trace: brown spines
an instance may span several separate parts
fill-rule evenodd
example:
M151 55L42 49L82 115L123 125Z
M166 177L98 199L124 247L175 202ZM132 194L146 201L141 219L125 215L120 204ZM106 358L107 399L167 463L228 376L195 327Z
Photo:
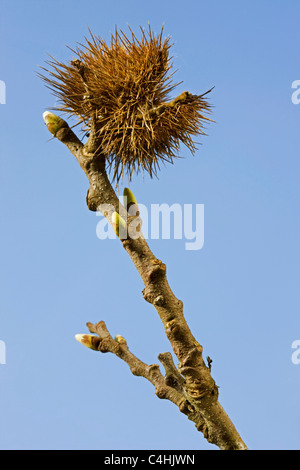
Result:
M91 34L91 38L86 40L86 45L81 45L74 51L77 57L68 64L60 63L54 59L47 64L51 66L48 77L42 76L61 103L57 109L77 117L87 133L91 128L91 123L93 119L93 129L100 144L99 150L105 155L108 165L112 169L113 178L118 182L125 172L131 177L134 172L140 171L155 175L161 161L171 162L178 154L180 143L185 144L193 153L196 148L192 137L203 133L203 122L209 120L205 115L210 107L203 95L199 96L185 92L173 101L168 101L170 92L179 84L171 84L172 75L169 54L170 38L162 39L162 32L158 35L154 34L149 27L148 35L143 30L139 41L130 29L130 37L116 31L108 45L104 40Z

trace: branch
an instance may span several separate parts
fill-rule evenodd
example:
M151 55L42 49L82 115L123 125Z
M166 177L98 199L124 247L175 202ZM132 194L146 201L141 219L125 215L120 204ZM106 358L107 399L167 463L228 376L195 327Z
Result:
M166 373L165 378L165 382L169 385L177 390L182 393L184 390L184 386L185 382L183 378L179 373L173 361L172 355L171 354L167 352L168 353L163 353L159 354L158 358L164 367Z
M210 90L199 96L198 95L194 95L186 91L182 93L174 99L171 101L163 103L160 105L156 107L150 109L149 112L150 118L154 115L158 116L164 112L167 108L173 108L181 105L188 104L199 98L201 98L213 90L211 88ZM206 120L210 121L212 120L206 117L202 117Z
M125 362L129 367L133 375L143 377L149 381L155 388L155 393L158 398L169 400L179 408L180 412L186 415L188 419L194 422L197 430L207 434L206 424L201 415L187 400L183 392L183 387L179 391L176 383L170 384L168 372L165 377L161 373L158 364L147 365L130 352L126 340L120 336L116 336L114 340L108 331L105 322L101 321L96 324L86 323L89 331L98 335L97 337L88 335L78 335L78 340L92 349L97 350L103 353L109 352L114 354ZM173 374L173 366L176 371L175 375L179 375L173 363L172 367L170 360L170 353L159 354L160 361L165 363L168 370L170 366Z
M171 388L177 392L183 387L186 399L201 416L203 421L202 431L209 442L213 443L223 450L243 450L247 448L228 416L218 401L218 389L211 375L211 366L207 367L202 356L202 347L193 336L184 317L182 301L176 298L168 283L166 273L166 265L155 257L142 234L136 239L128 238L121 241L140 275L144 284L143 297L154 306L162 322L173 350L179 361L178 370L175 374L175 367L165 356L161 358L168 374L177 380L177 389ZM66 145L76 158L89 180L90 186L87 196L87 204L90 210L95 211L104 207L111 207L111 210L102 212L112 224L113 212L120 214L123 219L127 220L128 214L126 209L120 205L119 200L110 183L105 170L105 158L100 152L92 131L87 143L83 146L65 122L49 112L44 118L48 128L56 137ZM56 117L58 129L53 133L50 127ZM131 353L122 351L123 357L129 358ZM178 376L184 376L184 385ZM110 342L105 340L105 344Z

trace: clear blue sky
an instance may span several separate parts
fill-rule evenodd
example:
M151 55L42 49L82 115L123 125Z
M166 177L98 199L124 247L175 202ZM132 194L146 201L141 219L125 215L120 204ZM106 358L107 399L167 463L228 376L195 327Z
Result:
M299 244L300 105L291 103L292 81L300 79L299 43L299 0L157 1L90 1L1 0L0 39L1 64L0 77L6 84L6 105L0 105L0 205L2 224L0 235L1 256L0 339L6 343L6 365L0 365L0 449L215 449L171 403L157 399L150 383L132 376L127 366L114 356L97 354L81 346L74 338L75 333L86 333L86 322L105 321L111 333L123 335L134 353L147 363L156 363L158 353L170 350L156 312L142 297L142 282L118 240L101 241L96 237L97 216L87 210L85 199L89 183L74 158L59 141L51 140L42 119L42 112L55 104L55 99L35 74L50 54L65 61L72 58L67 46L73 47L92 31L108 40L115 27L126 29L127 22L135 31L149 23L157 33L165 22L165 35L172 35L174 60L178 81L184 80L178 91L204 92L215 85L211 97L216 124L208 125L208 135L194 157L183 147L181 154L185 158L161 169L158 181L136 177L130 186L142 204L160 203L205 204L205 241L202 251L187 251L182 240L149 240L153 252L167 264L169 281L176 295L184 302L185 314L192 331L213 361L212 374L220 388L220 401L251 449L300 449L300 366L292 363L292 341L300 339Z

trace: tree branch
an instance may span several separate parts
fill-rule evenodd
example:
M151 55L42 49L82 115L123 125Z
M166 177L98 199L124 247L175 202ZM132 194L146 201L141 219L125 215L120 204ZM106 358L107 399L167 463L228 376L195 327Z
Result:
M155 388L155 393L159 399L167 399L176 405L182 413L186 415L188 419L194 422L197 430L207 434L206 424L201 415L187 400L184 394L183 387L179 392L178 387L172 385L168 379L168 373L165 378L161 373L158 364L147 365L130 352L126 340L119 336L114 339L111 336L104 322L100 320L97 324L87 323L90 332L98 335L100 342L93 337L93 343L98 345L98 350L103 353L109 352L114 354L125 362L129 367L133 375L143 377L149 381ZM167 369L170 365L170 353L164 353L159 355L160 360L168 364ZM173 366L175 368L177 376L179 375L173 363ZM183 378L181 378L183 383Z
M174 99L168 102L165 102L156 107L150 108L148 111L148 115L150 119L154 116L158 116L164 112L167 108L174 108L181 105L187 104L193 102L193 101L203 97L207 94L212 91L213 88L198 97L198 95L194 95L186 91L182 93ZM208 121L213 121L207 117L202 116L204 117L202 118Z
M178 403L178 394L184 393L185 398L195 411L201 415L201 423L199 427L208 441L216 445L223 450L243 450L247 448L228 416L218 401L218 389L211 375L210 364L208 368L203 360L202 347L193 336L184 318L182 301L176 298L168 283L166 273L166 265L155 257L142 234L136 239L129 238L121 241L140 275L144 284L143 297L154 306L162 322L173 350L179 361L178 370L168 357L164 355L159 357L167 372L169 384L164 383L163 389L158 367L147 371L146 378L152 380L157 390L162 390L166 392L171 380L175 381L176 387L169 387L172 391L172 399L183 412L184 407ZM100 152L95 137L92 131L87 143L83 146L64 120L53 135L66 145L75 157L88 178L90 185L87 196L87 204L90 210L94 211L108 207L113 208L102 212L111 223L114 210L127 220L128 214L125 208L121 205L108 179L105 168L105 158ZM104 324L100 322L101 326L97 326L97 334L102 337L102 348L106 347L127 362L133 363L133 356L125 346L117 346L112 342ZM135 370L145 377L145 365L135 359ZM53 133L49 126L49 114L54 115L49 112L45 119L48 129ZM179 378L184 376L184 382Z
M164 353L159 354L158 358L164 367L166 373L165 378L165 382L169 385L177 390L181 393L183 393L184 389L185 382L183 378L179 373L173 361L172 355L168 352Z

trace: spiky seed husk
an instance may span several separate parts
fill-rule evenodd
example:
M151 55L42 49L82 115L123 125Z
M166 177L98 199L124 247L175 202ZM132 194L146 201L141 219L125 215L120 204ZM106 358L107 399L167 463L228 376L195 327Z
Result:
M122 31L112 34L110 44L92 34L90 39L86 39L86 45L79 45L74 52L77 58L66 64L53 59L47 63L51 70L44 69L50 76L40 75L61 103L56 109L77 117L80 122L88 133L92 126L99 139L99 149L106 157L107 162L112 171L113 179L118 182L125 172L131 179L132 174L140 170L148 172L151 177L158 171L161 162L172 162L178 155L180 143L185 144L193 154L197 150L193 137L199 134L204 134L204 122L210 120L205 114L209 112L210 108L205 95L195 95L185 92L177 99L168 102L170 93L179 84L172 84L172 66L169 55L170 38L163 39L163 28L160 34L154 34L149 26L148 34L142 29L140 41L131 30L128 38Z

